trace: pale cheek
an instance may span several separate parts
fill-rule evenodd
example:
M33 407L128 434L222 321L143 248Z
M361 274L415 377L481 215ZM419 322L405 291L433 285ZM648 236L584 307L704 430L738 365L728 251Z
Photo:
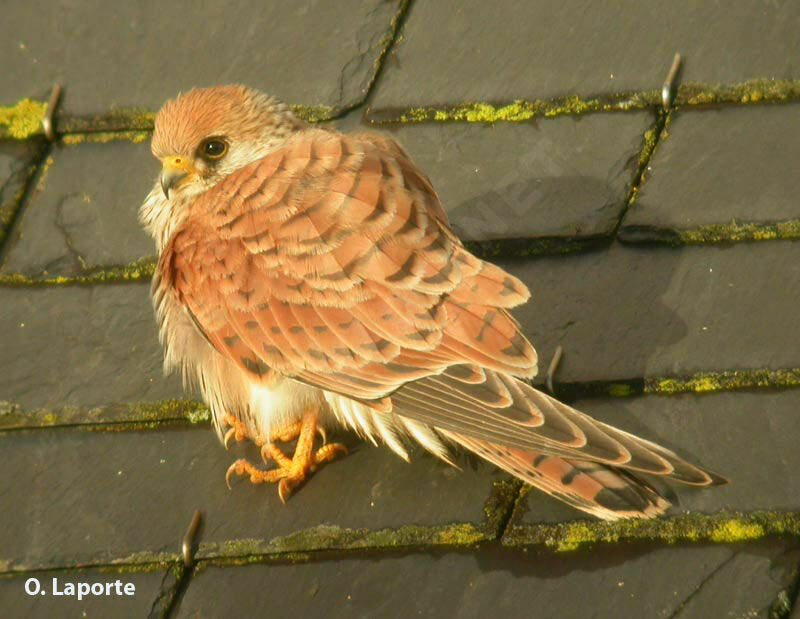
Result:
M224 165L220 165L218 170L221 175L225 176L264 157L282 145L273 141L264 141L260 142L240 143L231 148L224 161Z
M247 165L260 158L255 148L249 148L243 145L238 148L232 149L224 163L224 174L227 175L238 169Z

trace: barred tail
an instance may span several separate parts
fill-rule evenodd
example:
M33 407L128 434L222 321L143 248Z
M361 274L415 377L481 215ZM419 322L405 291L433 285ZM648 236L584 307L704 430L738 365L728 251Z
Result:
M645 482L626 471L598 463L546 455L535 451L510 448L448 431L440 431L446 436L478 455L535 487L576 508L605 520L616 520L622 518L653 518L665 512L671 504Z

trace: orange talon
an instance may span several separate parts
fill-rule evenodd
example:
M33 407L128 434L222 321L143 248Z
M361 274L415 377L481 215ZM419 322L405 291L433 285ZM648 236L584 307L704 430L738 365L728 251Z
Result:
M237 442L242 442L248 438L246 425L232 415L226 414L223 421L230 426L230 427L225 434L223 441L226 450L229 449L230 439L235 437Z

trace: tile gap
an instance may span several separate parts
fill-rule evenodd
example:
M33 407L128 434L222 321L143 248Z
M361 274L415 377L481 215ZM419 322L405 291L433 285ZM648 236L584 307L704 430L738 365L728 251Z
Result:
M796 609L800 603L800 564L796 564L795 568L793 580L786 588L780 591L770 606L769 615L769 619L787 619L791 616L792 610Z
M172 564L165 574L158 593L154 600L147 619L165 619L174 615L177 610L180 600L188 587L194 572L194 568L185 566L183 561L179 559Z
M399 35L406 21L411 9L414 0L401 0L400 5L390 25L391 29L389 36L389 40L375 61L377 66L367 87L367 91L360 100L342 108L336 115L328 120L335 120L341 118L357 109L368 107L368 103L373 97L385 67L386 61L389 55L393 50Z
M18 230L31 199L46 166L46 162L53 150L53 144L49 142L44 142L36 156L32 158L28 167L33 169L24 183L22 193L16 201L16 207L13 215L6 228L4 237L0 243L0 268L6 258L11 246L11 240Z
M618 237L618 232L629 210L634 204L640 190L646 181L646 172L668 125L674 108L666 111L657 106L654 110L656 117L654 123L644 134L644 143L640 152L638 166L633 178L631 187L622 210L612 233L614 237ZM648 133L653 135L652 140L648 139Z

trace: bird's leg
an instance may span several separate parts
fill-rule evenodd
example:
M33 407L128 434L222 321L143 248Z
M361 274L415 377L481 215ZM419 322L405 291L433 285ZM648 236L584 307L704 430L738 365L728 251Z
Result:
M258 446L262 446L266 442L260 436L250 437L246 425L231 414L225 414L224 421L229 427L223 438L225 448L229 449L231 440L234 439L238 442L242 442L249 439ZM271 431L270 442L290 442L299 436L302 426L302 420L298 420L287 425ZM320 435L323 441L323 446L327 441L327 436L323 426L317 426L317 431Z
M276 463L277 468L265 471L258 468L245 459L239 459L230 466L226 474L226 483L233 474L249 475L251 483L277 482L279 496L284 503L293 489L304 482L311 472L315 471L318 466L335 458L338 453L347 454L347 447L337 443L324 445L318 449L314 450L314 438L318 428L318 409L314 407L305 411L301 420L272 432L269 442L265 442L262 447L262 457L271 459ZM286 442L298 438L293 456L289 458L273 441Z

